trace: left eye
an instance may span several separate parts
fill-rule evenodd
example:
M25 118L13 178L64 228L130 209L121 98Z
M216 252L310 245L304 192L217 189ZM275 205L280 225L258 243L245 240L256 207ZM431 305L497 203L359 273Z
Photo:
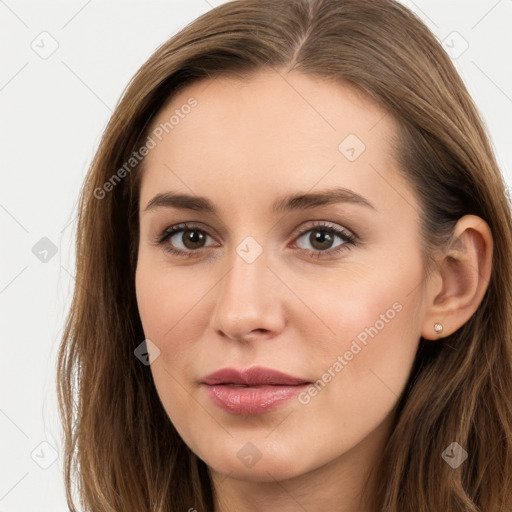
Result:
M347 233L332 227L316 227L303 232L297 239L297 241L304 240L306 244L310 244L310 247L302 247L298 244L300 248L311 251L311 250L316 251L325 252L331 249L338 247L347 243L353 242L353 238ZM336 237L340 240L340 243L334 245Z

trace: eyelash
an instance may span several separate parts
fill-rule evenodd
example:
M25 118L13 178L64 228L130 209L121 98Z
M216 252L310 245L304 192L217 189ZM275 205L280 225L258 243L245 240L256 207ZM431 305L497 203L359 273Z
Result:
M304 231L300 232L296 238L298 239L310 231L322 231L340 237L345 243L339 245L333 249L329 249L324 251L303 249L308 255L317 258L326 257L330 257L348 249L349 251L349 245L357 245L358 237L347 231L329 225L322 222L318 222ZM187 231L197 231L212 237L204 230L196 226L185 223L181 223L173 226L168 227L160 234L156 238L156 243L161 246L164 251L179 257L194 257L201 249L184 251L170 246L167 242L171 237L177 233Z

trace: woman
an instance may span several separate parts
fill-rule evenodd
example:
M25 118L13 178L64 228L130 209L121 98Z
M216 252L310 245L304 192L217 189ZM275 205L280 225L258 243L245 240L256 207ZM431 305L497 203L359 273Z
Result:
M58 362L59 396L65 430L67 499L72 509L72 481L78 471L79 498L86 511L230 511L234 510L437 511L493 512L512 510L512 267L511 215L503 181L477 111L461 79L434 36L409 10L391 0L241 0L226 3L195 20L157 50L133 78L107 127L82 191L77 241L77 283Z

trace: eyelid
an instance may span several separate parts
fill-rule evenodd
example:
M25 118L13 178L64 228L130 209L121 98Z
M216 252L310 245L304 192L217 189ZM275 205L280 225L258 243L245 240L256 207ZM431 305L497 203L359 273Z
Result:
M305 249L299 248L301 252L309 257L313 257L319 259L324 258L325 260L339 257L343 252L351 250L351 248L358 245L359 239L355 233L339 225L324 221L314 221L314 224L300 230L298 234L293 237L293 244L292 248L295 248L299 239L306 235L309 231L322 231L329 232L342 240L342 243L324 251L309 249Z
M294 231L292 235L295 239L302 236L306 233L312 230L316 229L320 230L322 228L327 231L339 232L339 236L343 236L355 242L358 240L358 236L352 231L338 224L327 221L310 221L314 223L306 227L302 227L295 231Z
M215 238L210 233L209 227L199 222L190 222L187 221L169 225L164 228L157 233L155 237L155 241L162 239L169 235L179 231L194 230L201 231L209 235L210 237Z

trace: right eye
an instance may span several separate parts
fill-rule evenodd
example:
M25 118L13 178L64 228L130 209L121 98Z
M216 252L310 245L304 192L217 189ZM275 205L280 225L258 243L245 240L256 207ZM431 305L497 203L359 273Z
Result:
M180 256L189 257L199 250L208 247L204 245L208 238L214 239L209 234L195 226L184 223L168 227L160 234L157 241L166 252Z

